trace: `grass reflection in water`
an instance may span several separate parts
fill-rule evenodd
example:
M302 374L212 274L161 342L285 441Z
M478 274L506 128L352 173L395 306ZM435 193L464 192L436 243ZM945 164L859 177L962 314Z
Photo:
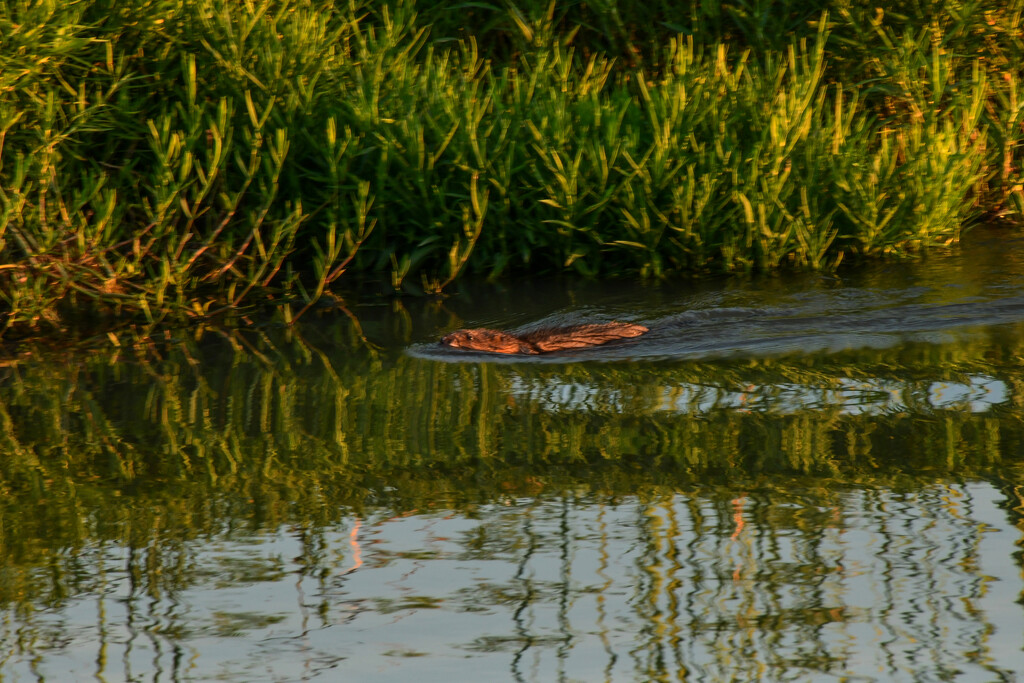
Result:
M72 675L82 663L108 677L298 677L338 667L350 675L408 676L407 661L426 679L448 677L468 655L477 671L500 678L613 680L694 677L704 680L872 675L908 680L965 671L978 678L1011 676L1023 629L1020 596L1022 421L1021 329L946 345L923 343L812 356L648 363L552 364L439 363L367 345L351 326L338 324L296 333L234 333L183 342L135 359L82 354L6 366L0 384L0 599L7 614L0 630L10 677Z

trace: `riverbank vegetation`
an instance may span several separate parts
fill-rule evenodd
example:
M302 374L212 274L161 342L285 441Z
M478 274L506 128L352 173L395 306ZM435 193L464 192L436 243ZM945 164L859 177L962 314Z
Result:
M1019 224L1024 207L1021 165L1024 1L833 3L716 3L624 2L345 0L0 0L0 328L6 334L65 329L74 317L105 315L150 329L168 318L203 318L273 300L291 321L330 289L378 283L401 291L440 292L462 276L569 271L592 277L767 270L780 267L831 269L848 257L907 253L956 242L964 226L994 216Z

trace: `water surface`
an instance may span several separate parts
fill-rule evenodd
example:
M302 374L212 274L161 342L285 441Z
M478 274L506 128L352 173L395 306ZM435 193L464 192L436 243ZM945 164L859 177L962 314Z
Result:
M444 300L365 300L312 316L296 328L185 330L166 343L134 349L93 345L58 351L28 350L0 369L0 637L4 680L291 680L336 678L399 680L1015 680L1024 670L1022 475L1024 471L1024 244L998 232L979 232L960 250L923 261L859 266L834 277L808 275L714 282L476 285ZM652 332L626 342L535 358L459 352L436 344L442 333L467 325L514 329L605 320L642 321Z

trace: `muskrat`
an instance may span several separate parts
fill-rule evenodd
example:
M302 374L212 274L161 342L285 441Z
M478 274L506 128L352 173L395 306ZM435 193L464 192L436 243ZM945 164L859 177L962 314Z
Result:
M506 354L539 354L568 349L582 348L604 344L615 340L637 337L649 331L647 327L635 324L612 322L612 323L576 325L567 327L542 329L518 334L485 328L457 330L443 337L441 342L456 348Z

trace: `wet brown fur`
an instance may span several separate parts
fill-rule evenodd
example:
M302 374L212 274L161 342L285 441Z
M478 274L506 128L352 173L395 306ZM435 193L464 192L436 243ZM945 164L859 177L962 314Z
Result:
M484 328L458 330L443 337L441 342L456 348L506 354L538 354L569 349L582 348L604 344L612 341L640 336L648 331L646 327L634 324L613 322L613 323L578 325L569 327L537 330L516 335L508 332Z

